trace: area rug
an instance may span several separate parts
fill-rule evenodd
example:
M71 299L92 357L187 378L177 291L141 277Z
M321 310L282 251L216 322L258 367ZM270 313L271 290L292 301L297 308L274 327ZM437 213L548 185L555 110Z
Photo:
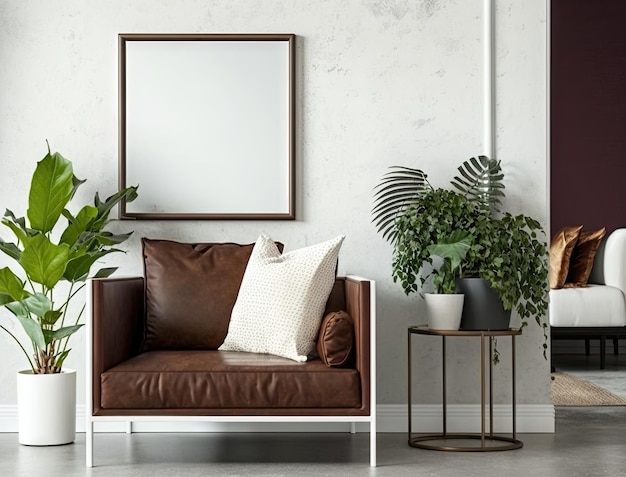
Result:
M626 399L614 394L607 390L591 382L563 373L552 373L552 403L557 406L626 406Z

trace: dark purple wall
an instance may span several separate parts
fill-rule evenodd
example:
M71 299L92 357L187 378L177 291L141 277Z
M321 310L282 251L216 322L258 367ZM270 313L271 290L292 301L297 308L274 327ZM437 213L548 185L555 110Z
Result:
M608 232L620 227L626 227L626 0L552 0L551 27L551 119L550 123L551 145L551 222L552 234L566 224L582 224L590 229L606 226Z

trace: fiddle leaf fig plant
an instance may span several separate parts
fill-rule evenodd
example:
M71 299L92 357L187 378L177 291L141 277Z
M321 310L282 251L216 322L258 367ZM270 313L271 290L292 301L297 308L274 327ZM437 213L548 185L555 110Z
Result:
M14 234L15 242L0 241L0 251L15 261L17 273L9 267L0 268L0 304L10 311L13 319L22 327L32 346L31 352L7 326L0 324L0 328L10 335L25 354L34 373L41 374L60 373L70 351L69 338L83 326L80 321L85 305L76 316L69 316L70 303L82 290L93 266L103 257L111 253L120 252L115 246L127 240L131 233L117 235L105 230L111 209L124 198L129 203L137 197L137 187L126 188L102 201L96 193L93 205L85 205L74 215L66 208L84 180L76 179L71 162L58 153L52 154L49 149L46 156L38 162L31 181L26 217L18 217L8 208L0 222ZM93 276L103 278L112 274L117 268L100 268ZM61 231L57 226L63 227L63 217L67 222Z

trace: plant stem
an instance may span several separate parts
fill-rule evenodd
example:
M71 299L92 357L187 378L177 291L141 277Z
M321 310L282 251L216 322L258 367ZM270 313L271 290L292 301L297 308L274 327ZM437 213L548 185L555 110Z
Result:
M86 307L86 304L83 304L83 306L80 311L75 322L75 325L79 325L78 324L83 313ZM65 341L62 352L60 353L64 353L69 343L69 338L70 340L71 335L70 335L65 338Z
M61 328L64 326L65 318L67 314L67 310L69 306L69 302L70 302L73 295L72 294L73 287L75 282L71 282L70 284L70 288L68 294L68 298L64 304L62 306L63 309L61 321Z
M27 352L21 343L8 329L1 325L0 324L0 328L7 332L15 341L21 349L25 355L34 374L35 372L36 374L35 368L31 359Z

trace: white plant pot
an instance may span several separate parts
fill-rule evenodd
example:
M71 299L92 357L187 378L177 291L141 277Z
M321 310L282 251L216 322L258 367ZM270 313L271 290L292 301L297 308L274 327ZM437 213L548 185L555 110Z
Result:
M35 374L30 370L18 372L17 379L18 421L19 443L24 445L41 446L61 445L74 442L76 430L76 370L64 369L60 374Z
M464 298L464 294L425 294L426 311L429 328L435 330L459 330L463 308Z

